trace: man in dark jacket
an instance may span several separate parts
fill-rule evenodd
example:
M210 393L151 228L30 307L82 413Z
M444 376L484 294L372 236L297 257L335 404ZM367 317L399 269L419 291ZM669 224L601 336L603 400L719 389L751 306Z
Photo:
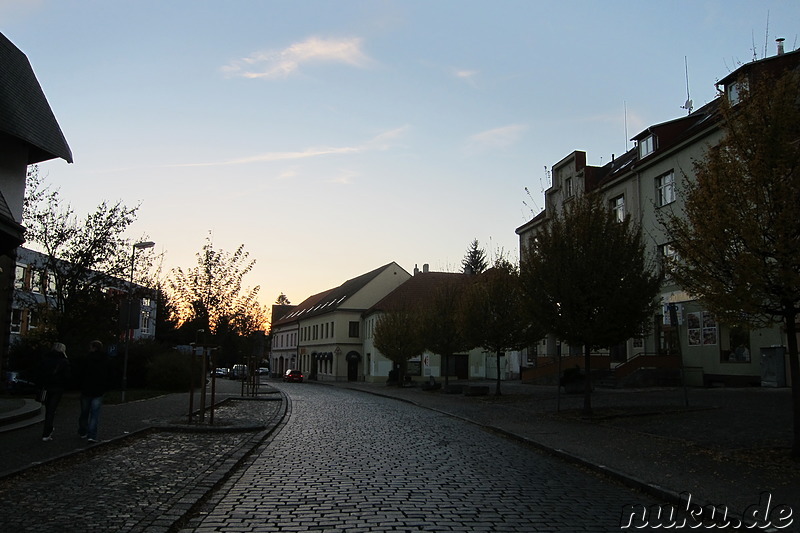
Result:
M90 342L89 352L81 366L78 378L81 391L81 411L78 422L78 431L81 438L86 438L93 443L98 442L97 432L100 413L103 401L103 396L107 390L109 378L107 357L104 352L102 343L98 340Z
M43 402L45 409L45 416L42 440L46 442L53 439L54 422L56 411L70 378L70 364L66 354L66 346L62 343L55 343L50 351L43 357L39 372L39 382L42 388Z

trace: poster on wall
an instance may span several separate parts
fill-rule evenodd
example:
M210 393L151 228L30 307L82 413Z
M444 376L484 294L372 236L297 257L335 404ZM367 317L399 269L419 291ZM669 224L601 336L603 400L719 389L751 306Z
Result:
M718 344L718 330L716 318L708 311L688 313L687 317L688 333L688 346L713 345Z

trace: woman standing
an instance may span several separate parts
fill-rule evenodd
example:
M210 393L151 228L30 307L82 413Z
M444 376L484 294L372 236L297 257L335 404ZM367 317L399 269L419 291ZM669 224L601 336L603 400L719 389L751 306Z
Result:
M42 440L46 442L52 440L56 410L70 379L70 364L66 354L66 346L62 343L55 343L50 351L43 358L40 373L40 383L44 393L43 403L45 407L45 416Z

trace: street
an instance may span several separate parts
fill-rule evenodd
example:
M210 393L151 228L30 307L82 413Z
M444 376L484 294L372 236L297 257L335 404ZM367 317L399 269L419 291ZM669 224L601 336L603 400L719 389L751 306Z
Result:
M517 443L484 431L480 427L408 403L348 390L303 383L273 383L291 398L287 424L268 440L181 531L224 532L279 531L522 531L619 531L624 506L656 504L650 498Z

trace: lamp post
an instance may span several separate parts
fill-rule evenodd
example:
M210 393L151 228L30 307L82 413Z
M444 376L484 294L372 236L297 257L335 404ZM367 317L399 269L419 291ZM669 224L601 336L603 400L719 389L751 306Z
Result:
M136 243L132 246L131 261L130 284L129 283L127 302L127 318L125 326L125 346L123 368L122 382L121 401L126 402L127 378L128 362L131 324L132 320L133 285L134 279L135 259L136 251L153 247L155 243L150 241Z

